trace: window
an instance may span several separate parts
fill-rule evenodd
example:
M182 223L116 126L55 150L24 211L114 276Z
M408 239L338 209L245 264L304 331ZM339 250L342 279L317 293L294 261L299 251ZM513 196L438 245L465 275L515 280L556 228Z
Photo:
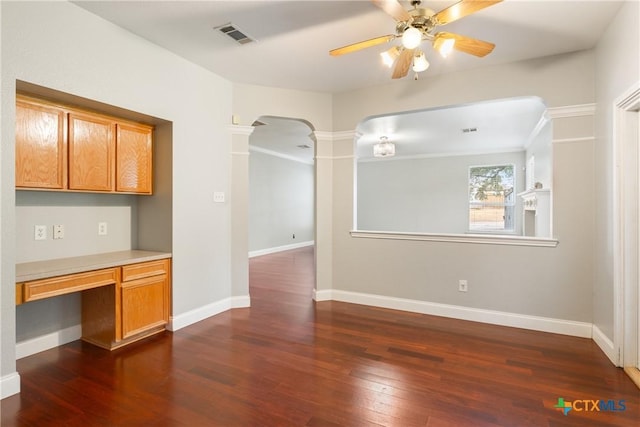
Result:
M469 168L469 230L475 232L514 232L515 189L514 164L507 165L475 166Z

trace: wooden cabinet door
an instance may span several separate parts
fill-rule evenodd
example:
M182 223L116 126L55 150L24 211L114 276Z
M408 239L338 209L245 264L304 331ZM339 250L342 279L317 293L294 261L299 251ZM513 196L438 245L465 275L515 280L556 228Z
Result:
M67 157L66 148L66 112L59 108L18 98L16 104L16 136L15 145L16 167L15 175L16 187L31 188L60 189L66 188L66 161Z
M111 120L101 116L76 112L71 112L69 116L69 189L76 190L103 191L113 191L115 178L115 123Z
M162 326L167 323L169 310L168 303L168 280L167 275L160 275L122 283L121 290L121 294L122 302L121 306L122 312L122 338L124 339L153 328Z
M121 192L128 192L150 194L152 193L152 128L146 126L117 123L116 151L116 191Z

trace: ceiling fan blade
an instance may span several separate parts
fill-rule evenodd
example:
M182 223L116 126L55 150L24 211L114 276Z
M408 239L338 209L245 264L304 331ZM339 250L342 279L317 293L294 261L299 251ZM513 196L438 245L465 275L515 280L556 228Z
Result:
M397 37L394 35L386 35L352 44L335 49L332 50L328 53L332 56L337 56L349 53L370 47L385 43L391 41Z
M401 78L406 76L411 66L413 59L415 49L407 49L405 48L397 59L396 64L392 76L393 79Z
M502 1L503 0L462 0L435 14L434 17L439 25L444 25L474 13L485 8L493 5Z
M493 51L495 44L480 40L471 38L457 34L445 32L440 32L435 34L433 44L435 49L438 51L445 39L454 39L455 43L453 49L469 54L480 57L484 57Z
M407 21L411 20L411 16L400 3L396 0L371 0L373 3L397 21Z

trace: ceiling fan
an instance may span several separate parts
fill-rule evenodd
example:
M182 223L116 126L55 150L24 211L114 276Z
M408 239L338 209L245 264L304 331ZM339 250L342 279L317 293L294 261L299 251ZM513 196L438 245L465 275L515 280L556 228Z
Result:
M434 48L446 57L453 49L482 58L493 51L495 44L449 32L435 32L435 28L457 20L500 2L503 0L462 0L436 13L430 9L420 7L421 0L411 0L412 10L408 11L396 0L370 0L377 6L396 20L396 33L382 36L334 49L329 52L331 56L338 56L385 43L397 39L402 39L402 46L395 46L381 54L384 62L390 67L395 63L392 79L397 79L406 76L411 67L417 73L426 70L429 65L424 54L419 48L422 41L431 41Z

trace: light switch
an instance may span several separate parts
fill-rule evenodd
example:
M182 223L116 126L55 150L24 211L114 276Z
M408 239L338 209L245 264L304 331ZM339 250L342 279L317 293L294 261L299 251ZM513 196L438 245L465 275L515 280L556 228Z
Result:
M106 235L108 234L107 223L105 222L99 222L98 225L98 235Z
M223 192L214 192L214 202L219 203L224 203L225 201L225 193Z

